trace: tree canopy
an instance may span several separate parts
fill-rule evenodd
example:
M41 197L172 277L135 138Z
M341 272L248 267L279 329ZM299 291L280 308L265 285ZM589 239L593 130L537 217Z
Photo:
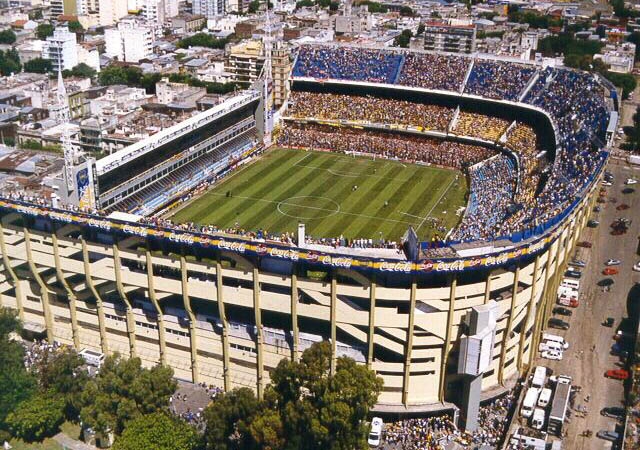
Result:
M169 398L175 391L177 384L173 378L173 369L163 366L155 366L150 369L142 368L140 358L121 359L120 355L116 354L106 358L99 374L88 382L82 393L82 407L80 415L84 423L95 430L105 432L110 429L117 435L121 434L127 422L142 415L168 409L169 403Z
M36 31L36 35L40 40L44 40L49 36L53 35L55 28L52 24L46 23L42 23L37 26Z
M226 44L230 41L226 38L221 38L219 39L209 34L201 32L189 37L184 38L177 42L177 47L182 48L196 47L197 46L202 47L206 47L216 49L224 49Z
M15 43L16 39L16 35L13 30L9 29L4 30L0 31L0 44L11 44Z
M85 63L80 63L75 66L70 70L63 70L63 77L67 77L72 76L86 78L93 78L96 74L96 70L91 67Z
M315 344L304 352L299 363L283 359L271 373L271 383L266 389L264 401L259 402L249 389L238 389L220 396L205 410L207 450L263 449L308 450L366 448L366 418L370 409L375 403L382 388L382 380L365 366L359 365L352 359L344 357L337 359L335 375L330 375L331 355L330 345L325 342Z
M19 73L22 68L17 50L14 48L4 51L4 52L0 50L0 74L4 76L12 75L10 74L14 73Z
M408 47L410 42L411 38L413 35L412 31L408 29L405 29L394 40L394 46L396 46L406 48Z
M11 432L14 436L29 442L36 441L40 441L46 437L56 434L64 420L64 399L51 395L34 395L29 399L19 403L7 417L6 421Z
M50 59L39 58L35 58L28 61L24 64L24 72L39 73L43 74L52 71L52 65Z
M116 438L112 450L196 450L200 445L200 438L194 427L177 418L162 412L158 412L150 414L142 415L128 422L126 427L121 436Z

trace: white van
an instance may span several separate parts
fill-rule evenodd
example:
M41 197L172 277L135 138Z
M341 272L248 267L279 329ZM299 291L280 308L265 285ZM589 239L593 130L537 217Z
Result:
M531 419L531 427L535 429L540 430L543 428L545 419L545 412L543 409L539 408L535 408L533 415Z
M540 408L544 408L547 407L551 400L552 392L552 390L548 388L543 388L539 396L537 404Z
M539 392L538 388L531 387L527 391L521 406L520 413L523 418L530 418L532 415L536 405L538 398Z
M579 280L571 278L563 278L563 279L560 285L562 287L568 287L575 290L579 290L580 284Z
M548 341L551 342L556 342L561 345L563 350L565 350L569 348L569 344L563 337L549 333L543 333L542 338L542 342Z
M370 432L368 438L368 444L373 447L378 447L381 442L383 423L382 419L378 417L374 417L371 422Z
M532 377L531 386L539 389L544 387L546 380L547 368L543 366L537 366Z
M564 348L562 344L556 341L544 340L539 344L539 351L542 352L551 350L554 351L563 352Z

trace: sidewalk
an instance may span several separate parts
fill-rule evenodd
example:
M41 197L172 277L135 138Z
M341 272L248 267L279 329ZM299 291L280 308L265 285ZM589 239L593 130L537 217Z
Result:
M96 450L96 447L86 444L81 441L75 440L63 433L59 433L52 438L57 442L66 450Z

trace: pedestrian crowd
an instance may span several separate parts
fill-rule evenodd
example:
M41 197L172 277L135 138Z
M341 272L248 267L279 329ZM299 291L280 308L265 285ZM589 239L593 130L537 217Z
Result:
M37 340L31 343L26 344L26 347L24 359L25 367L31 371L37 371L41 364L51 356L62 350L64 346L58 342L49 343L43 339L41 340Z

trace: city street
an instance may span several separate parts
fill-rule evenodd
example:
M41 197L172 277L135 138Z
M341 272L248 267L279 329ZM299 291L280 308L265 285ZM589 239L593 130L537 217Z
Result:
M613 338L623 318L627 316L628 301L635 282L640 281L640 272L633 272L632 267L640 258L636 253L640 228L640 192L622 194L625 180L631 176L640 177L640 170L630 168L625 162L613 160L608 167L615 177L614 185L607 188L607 203L601 204L601 213L592 213L591 218L599 220L600 224L595 228L585 228L579 240L593 242L592 249L577 247L577 258L587 262L581 281L580 304L571 317L556 316L571 323L571 327L568 331L552 330L554 334L562 335L571 345L565 353L562 361L552 361L539 358L536 364L550 367L555 374L564 374L572 377L574 385L581 386L582 390L575 398L574 408L586 407L588 412L585 417L580 417L572 409L570 422L565 427L564 449L602 449L604 442L595 435L601 429L612 430L616 427L616 420L599 415L602 408L610 406L622 406L624 390L622 381L604 378L604 371L621 367L621 359L610 354ZM620 236L612 236L610 225L618 217L625 217L633 220L628 232ZM611 258L622 260L622 264L616 267L620 273L609 277L602 274L604 263ZM605 278L612 278L614 283L607 292L596 283ZM608 316L616 319L612 328L605 327L602 323ZM615 209L623 202L631 207L623 211ZM592 437L588 438L580 435L585 430L593 431Z

